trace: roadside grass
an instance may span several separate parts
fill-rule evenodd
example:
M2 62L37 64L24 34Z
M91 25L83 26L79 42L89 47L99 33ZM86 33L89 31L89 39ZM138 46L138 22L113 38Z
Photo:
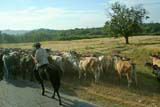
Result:
M94 82L93 75L89 75L89 77L85 80L80 80L78 79L78 75L72 74L68 74L62 78L62 84L63 84L61 89L62 91L67 93L95 103L102 107L136 107L134 106L141 107L156 107L160 106L160 84L151 72L151 70L145 67L144 68L144 63L147 62L151 62L150 55L150 54L154 54L158 52L160 52L160 37L158 36L141 36L133 37L135 36L131 37L130 38L130 44L128 45L124 44L124 38L120 38L116 39L112 38L105 38L87 39L68 41L54 41L42 42L42 46L45 48L51 48L52 50L56 50L65 51L74 50L82 54L85 53L93 53L107 55L113 55L118 54L129 57L130 58L136 63L136 68L138 79L138 84L136 87L135 82L129 89L127 86L127 80L125 76L122 77L122 80L119 80L117 73L108 71L104 74L103 74L101 79L99 83L95 84ZM0 47L9 48L32 48L32 43L23 43L19 44L1 44Z

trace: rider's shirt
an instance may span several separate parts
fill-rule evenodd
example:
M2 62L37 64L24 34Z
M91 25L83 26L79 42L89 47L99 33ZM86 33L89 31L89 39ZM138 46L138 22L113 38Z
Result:
M48 55L45 49L41 48L40 48L36 50L35 57L37 61L38 67L39 67L45 64L49 64L48 57Z

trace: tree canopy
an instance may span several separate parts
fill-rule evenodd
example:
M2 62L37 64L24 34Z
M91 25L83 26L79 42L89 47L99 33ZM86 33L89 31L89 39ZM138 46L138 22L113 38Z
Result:
M141 31L142 30L141 27L144 18L146 19L150 17L146 16L146 10L140 6L133 7L129 8L125 6L127 5L123 5L118 2L117 2L113 4L112 5L111 12L107 12L109 13L110 20L108 20L105 24L106 31L110 33L111 35L116 37L121 36L123 36L125 38L126 44L130 44L129 43L128 37L133 35L133 34Z

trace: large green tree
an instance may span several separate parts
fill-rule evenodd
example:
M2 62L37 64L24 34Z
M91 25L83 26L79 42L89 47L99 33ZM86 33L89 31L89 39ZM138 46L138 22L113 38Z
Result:
M129 8L125 6L127 5L123 5L118 2L114 2L116 3L112 4L111 11L109 12L108 13L110 21L109 19L105 24L105 28L107 32L108 32L113 36L117 37L119 36L123 36L125 39L126 44L130 44L129 43L128 37L140 31L141 31L141 25L143 22L143 20L148 18L150 17L146 16L146 10L141 6L131 7Z

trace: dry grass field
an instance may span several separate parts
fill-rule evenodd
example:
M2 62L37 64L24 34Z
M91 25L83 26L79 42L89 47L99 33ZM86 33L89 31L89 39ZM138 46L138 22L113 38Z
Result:
M101 107L160 107L160 84L154 76L149 69L144 67L144 64L146 61L151 62L151 60L149 57L150 54L160 52L160 37L158 36L138 36L134 37L129 37L130 43L129 45L124 44L124 38L120 38L116 39L112 38L85 39L84 40L62 41L51 41L41 42L43 47L46 48L50 48L53 50L58 50L63 51L74 50L80 53L94 53L106 55L119 54L127 56L131 58L136 64L136 69L138 73L138 86L135 86L135 84L130 88L127 87L127 80L125 76L124 76L122 80L120 82L116 73L107 73L102 76L101 81L97 84L94 83L92 78L86 81L86 80L81 81L77 79L77 76L72 76L74 75L64 77L63 80L63 84L61 90L64 90L65 92L97 104ZM32 43L20 43L16 44L1 44L0 47L7 48L32 48Z

